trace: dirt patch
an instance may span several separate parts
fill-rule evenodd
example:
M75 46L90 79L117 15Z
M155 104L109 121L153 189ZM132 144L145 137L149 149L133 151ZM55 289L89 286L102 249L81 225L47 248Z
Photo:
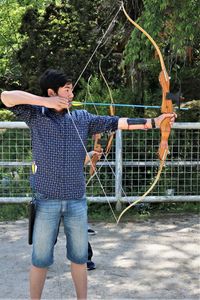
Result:
M147 221L139 221L132 223L121 223L118 227L114 224L100 223L91 224L92 228L97 231L97 235L89 237L95 254L93 259L98 269L89 272L89 278L88 299L191 299L199 299L200 293L200 279L199 275L200 267L199 255L200 251L199 215L181 215L179 216L167 216L159 219L151 219ZM28 299L28 274L31 257L31 247L27 243L27 230L28 224L27 220L13 222L0 222L0 299ZM69 263L65 258L65 239L62 227L55 250L55 263L49 270L43 294L43 299L76 299L70 273Z

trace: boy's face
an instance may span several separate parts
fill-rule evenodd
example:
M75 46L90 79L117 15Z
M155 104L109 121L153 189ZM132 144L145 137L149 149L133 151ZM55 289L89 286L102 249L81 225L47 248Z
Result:
M73 99L74 95L73 94L73 87L72 83L66 83L64 86L59 88L56 94L52 89L48 89L48 95L49 97L53 97L57 96L65 99L63 100L66 101L67 107L70 108L72 104L71 103ZM64 110L63 108L59 109L55 109L60 112Z
M66 98L66 100L70 105L71 107L71 101L72 101L74 96L73 93L73 87L72 83L66 83L64 86L59 88L57 94L59 97Z

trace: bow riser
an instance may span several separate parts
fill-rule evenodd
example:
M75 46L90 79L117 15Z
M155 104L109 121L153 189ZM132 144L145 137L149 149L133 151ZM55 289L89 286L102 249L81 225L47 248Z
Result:
M167 94L169 94L170 90L170 82L168 74L165 69L164 71L162 70L159 75L159 80L162 90L162 101L161 112L164 113L173 113L173 108L172 101L171 99L167 99Z
M170 125L170 118L166 118L161 124L160 128L161 134L161 141L160 143L158 152L159 158L161 161L165 161L168 154L169 153L168 140L170 133L171 128Z
M167 72L166 69L161 71L159 76L159 80L162 90L162 101L161 112L164 113L173 113L173 108L172 101L171 99L167 99L167 95L170 91L170 80ZM169 152L168 141L170 134L171 129L170 122L170 118L165 118L162 122L160 126L161 137L161 141L159 147L158 153L160 161L165 161L167 156Z

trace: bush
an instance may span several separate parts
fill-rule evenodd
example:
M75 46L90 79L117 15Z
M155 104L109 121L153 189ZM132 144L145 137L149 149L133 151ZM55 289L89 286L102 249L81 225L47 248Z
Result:
M27 218L28 214L27 213L27 204L23 203L24 204L0 204L0 221L12 221L24 218Z

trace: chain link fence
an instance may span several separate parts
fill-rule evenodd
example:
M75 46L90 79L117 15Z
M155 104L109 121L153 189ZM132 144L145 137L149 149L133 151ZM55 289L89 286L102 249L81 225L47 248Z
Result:
M159 161L157 155L160 139L160 135L159 130L153 130L143 131L118 131L111 151L107 157L102 157L101 161L97 163L97 173L101 182L101 186L96 176L90 179L89 172L89 164L85 169L85 173L87 185L87 196L89 201L100 202L104 202L108 201L113 202L119 200L123 202L131 202L135 200L145 192L153 182L157 173L159 165ZM176 123L171 131L169 142L169 147L170 151L163 171L160 180L152 191L144 200L148 202L181 201L200 201L200 123ZM31 199L32 193L29 183L32 156L31 149L30 131L24 122L0 122L0 202L3 203L25 202ZM92 141L89 141L88 147L88 151L92 150Z

